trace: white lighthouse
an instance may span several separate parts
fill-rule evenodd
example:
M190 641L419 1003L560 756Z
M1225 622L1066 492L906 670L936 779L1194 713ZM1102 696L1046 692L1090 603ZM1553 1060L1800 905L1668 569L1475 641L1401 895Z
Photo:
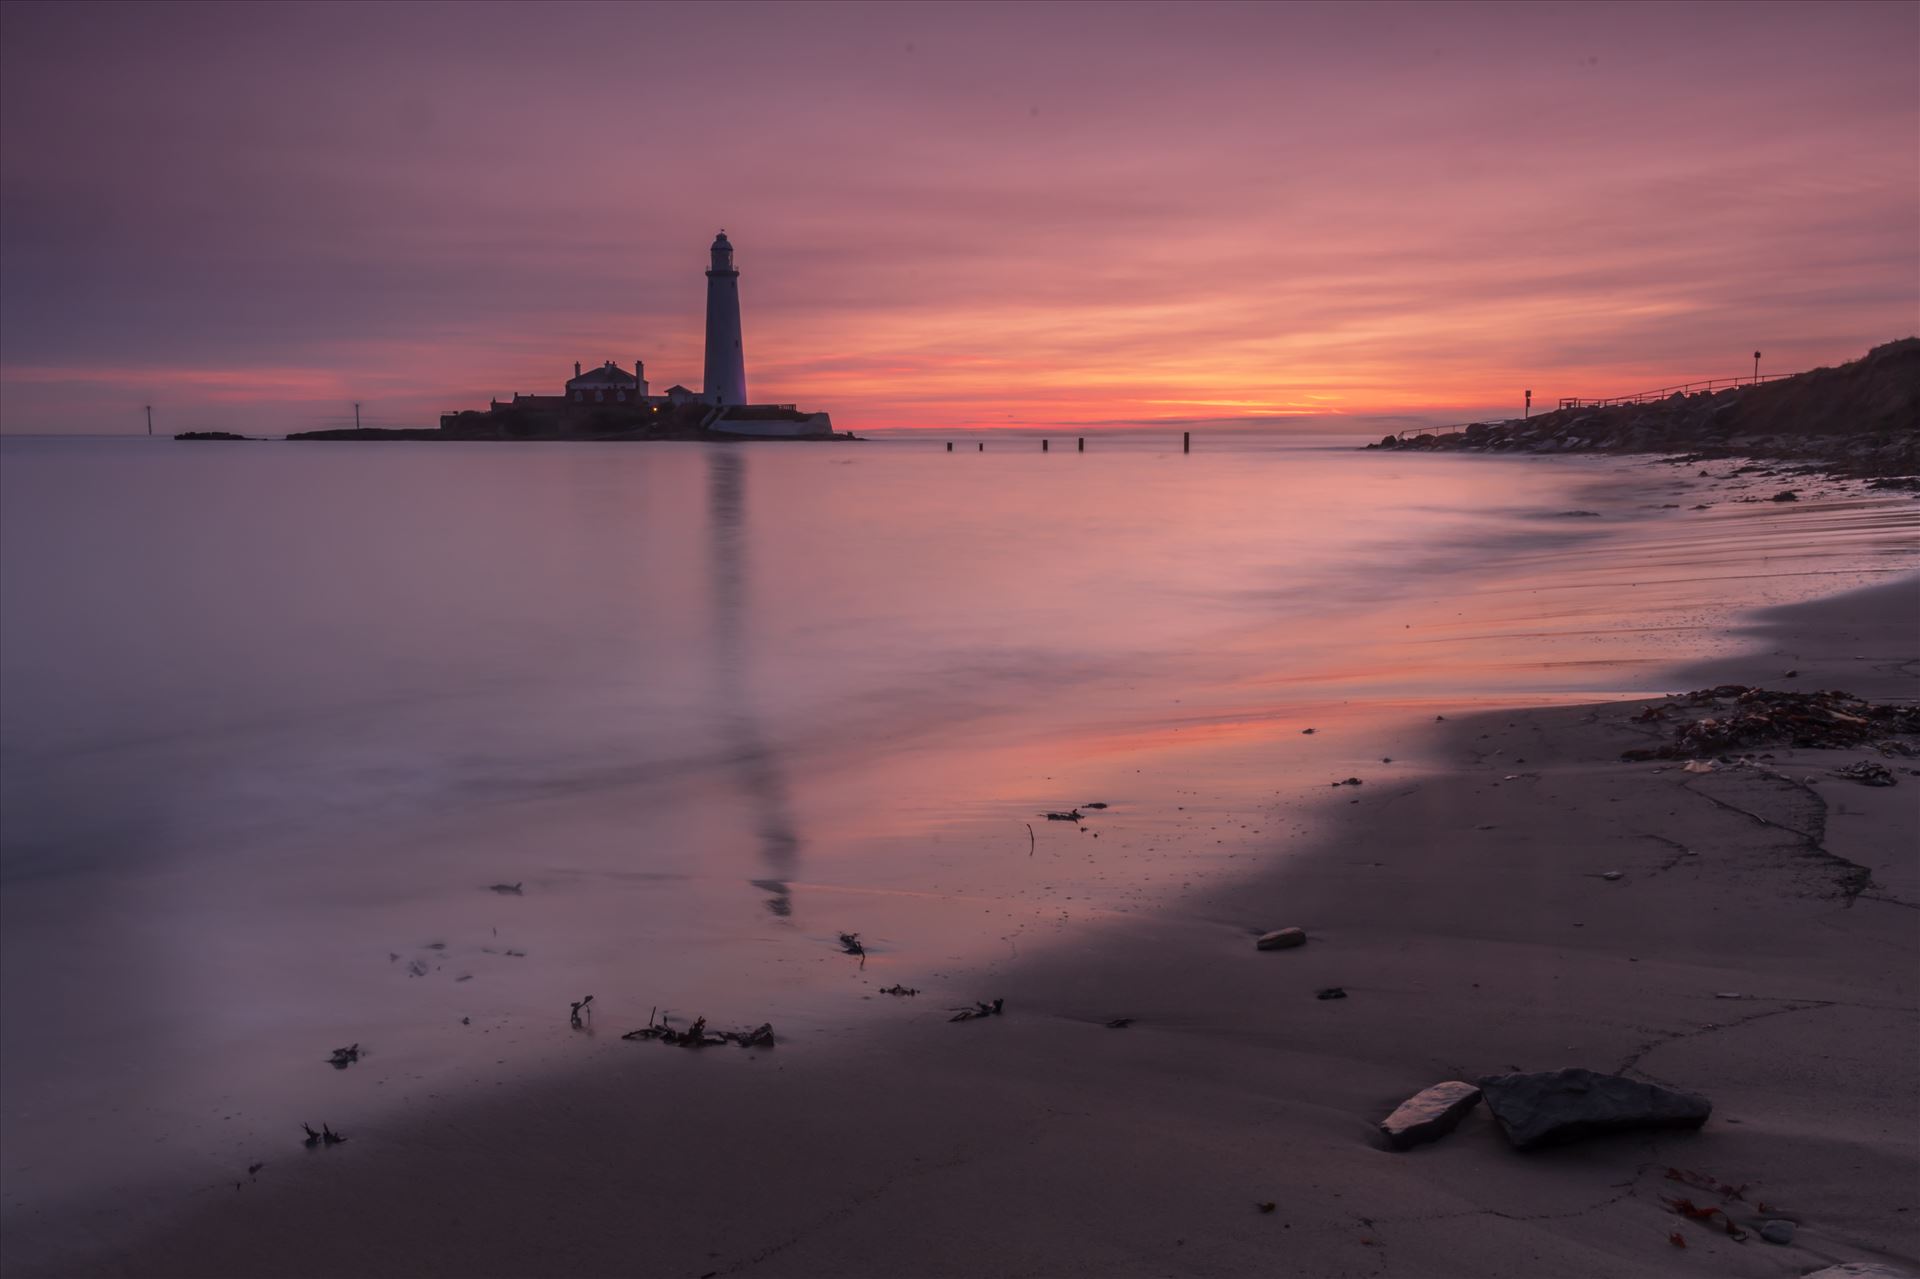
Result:
M705 350L704 398L709 402L722 407L744 405L747 401L737 269L733 265L733 249L723 229L716 237L711 247L711 267L706 273L708 281Z

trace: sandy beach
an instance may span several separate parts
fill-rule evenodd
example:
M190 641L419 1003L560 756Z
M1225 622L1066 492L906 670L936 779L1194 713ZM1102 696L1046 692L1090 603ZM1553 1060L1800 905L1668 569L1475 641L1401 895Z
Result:
M1649 742L1641 701L1615 702L1333 721L1299 744L1362 785L1295 784L1274 802L1310 839L1212 887L1166 888L1144 910L1102 913L999 961L932 967L881 948L844 964L850 994L777 1048L685 1050L618 1037L644 1024L665 973L635 973L632 991L597 991L596 1016L576 1032L555 1018L553 1041L586 1049L576 1066L443 1096L432 1090L371 1128L345 1107L307 1117L339 1126L346 1144L302 1150L297 1132L225 1174L13 1214L6 1270L17 1275L1197 1275L1432 1276L1795 1275L1845 1259L1918 1265L1920 970L1914 761L1889 758L1900 784L1872 789L1832 774L1871 752L1769 750L1763 764L1689 773L1676 762L1621 763L1620 752ZM1621 1135L1523 1155L1509 1148L1482 1106L1440 1144L1395 1154L1374 1127L1400 1100L1439 1080L1567 1066L1621 1073L1709 1097L1715 1112L1700 1132ZM1732 682L1910 700L1920 653L1920 582L1909 577L1749 619L1738 655L1667 673L1673 692ZM1219 820L1200 775L1153 793L1169 814L1133 795L1010 854L1009 875L1153 821L1203 845ZM1726 1211L1750 1230L1765 1216L1798 1223L1785 1247L1675 1216L1671 1170L1695 1183L1746 1187ZM1256 952L1258 934L1293 925L1310 934L1299 950ZM951 1007L997 998L1005 1015L951 1023Z

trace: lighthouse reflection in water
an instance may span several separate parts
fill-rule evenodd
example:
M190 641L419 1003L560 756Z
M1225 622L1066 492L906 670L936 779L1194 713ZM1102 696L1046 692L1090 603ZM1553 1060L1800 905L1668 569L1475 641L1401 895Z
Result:
M707 454L714 709L731 776L750 809L766 873L752 883L769 894L766 906L775 915L788 918L792 910L790 883L801 849L778 753L766 741L754 705L749 633L751 579L746 540L746 460L732 449L714 449Z

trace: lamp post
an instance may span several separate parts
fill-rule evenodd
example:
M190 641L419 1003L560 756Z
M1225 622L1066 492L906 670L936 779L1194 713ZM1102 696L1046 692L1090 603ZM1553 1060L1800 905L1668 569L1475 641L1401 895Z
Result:
M1759 366L1762 354L1759 350L1754 353L1754 383L1757 385L1759 374Z

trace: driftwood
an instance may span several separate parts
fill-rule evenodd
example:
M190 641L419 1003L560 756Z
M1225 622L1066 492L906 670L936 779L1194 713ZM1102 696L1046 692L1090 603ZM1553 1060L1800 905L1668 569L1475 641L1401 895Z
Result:
M652 1040L676 1046L695 1048L731 1043L744 1048L769 1048L776 1045L776 1037L769 1022L747 1031L712 1031L707 1028L707 1018L699 1017L684 1030L674 1030L664 1016L659 1016L656 1008L646 1027L621 1035L624 1040Z
M921 992L914 988L908 988L900 984L890 987L882 988L879 993L897 996L915 996Z
M592 1017L591 1006L594 996L588 995L580 1000L570 1004L570 1023L573 1028L583 1028L583 1022L590 1022Z
M517 882L512 884L496 883L488 886L490 891L505 895L522 895L523 883Z
M1003 1012L1003 999L997 998L990 1003L978 1002L973 1006L954 1010L955 1015L949 1018L950 1022L958 1022L999 1015Z
M333 1049L329 1062L334 1068L343 1070L353 1063L358 1061L361 1055L361 1047L357 1042L346 1047Z
M866 951L857 934L853 933L840 932L838 938L844 954L859 956L861 960L860 968L864 969Z
M1063 812L1048 811L1044 815L1048 821L1061 821L1078 822L1082 820L1084 815L1077 808Z

